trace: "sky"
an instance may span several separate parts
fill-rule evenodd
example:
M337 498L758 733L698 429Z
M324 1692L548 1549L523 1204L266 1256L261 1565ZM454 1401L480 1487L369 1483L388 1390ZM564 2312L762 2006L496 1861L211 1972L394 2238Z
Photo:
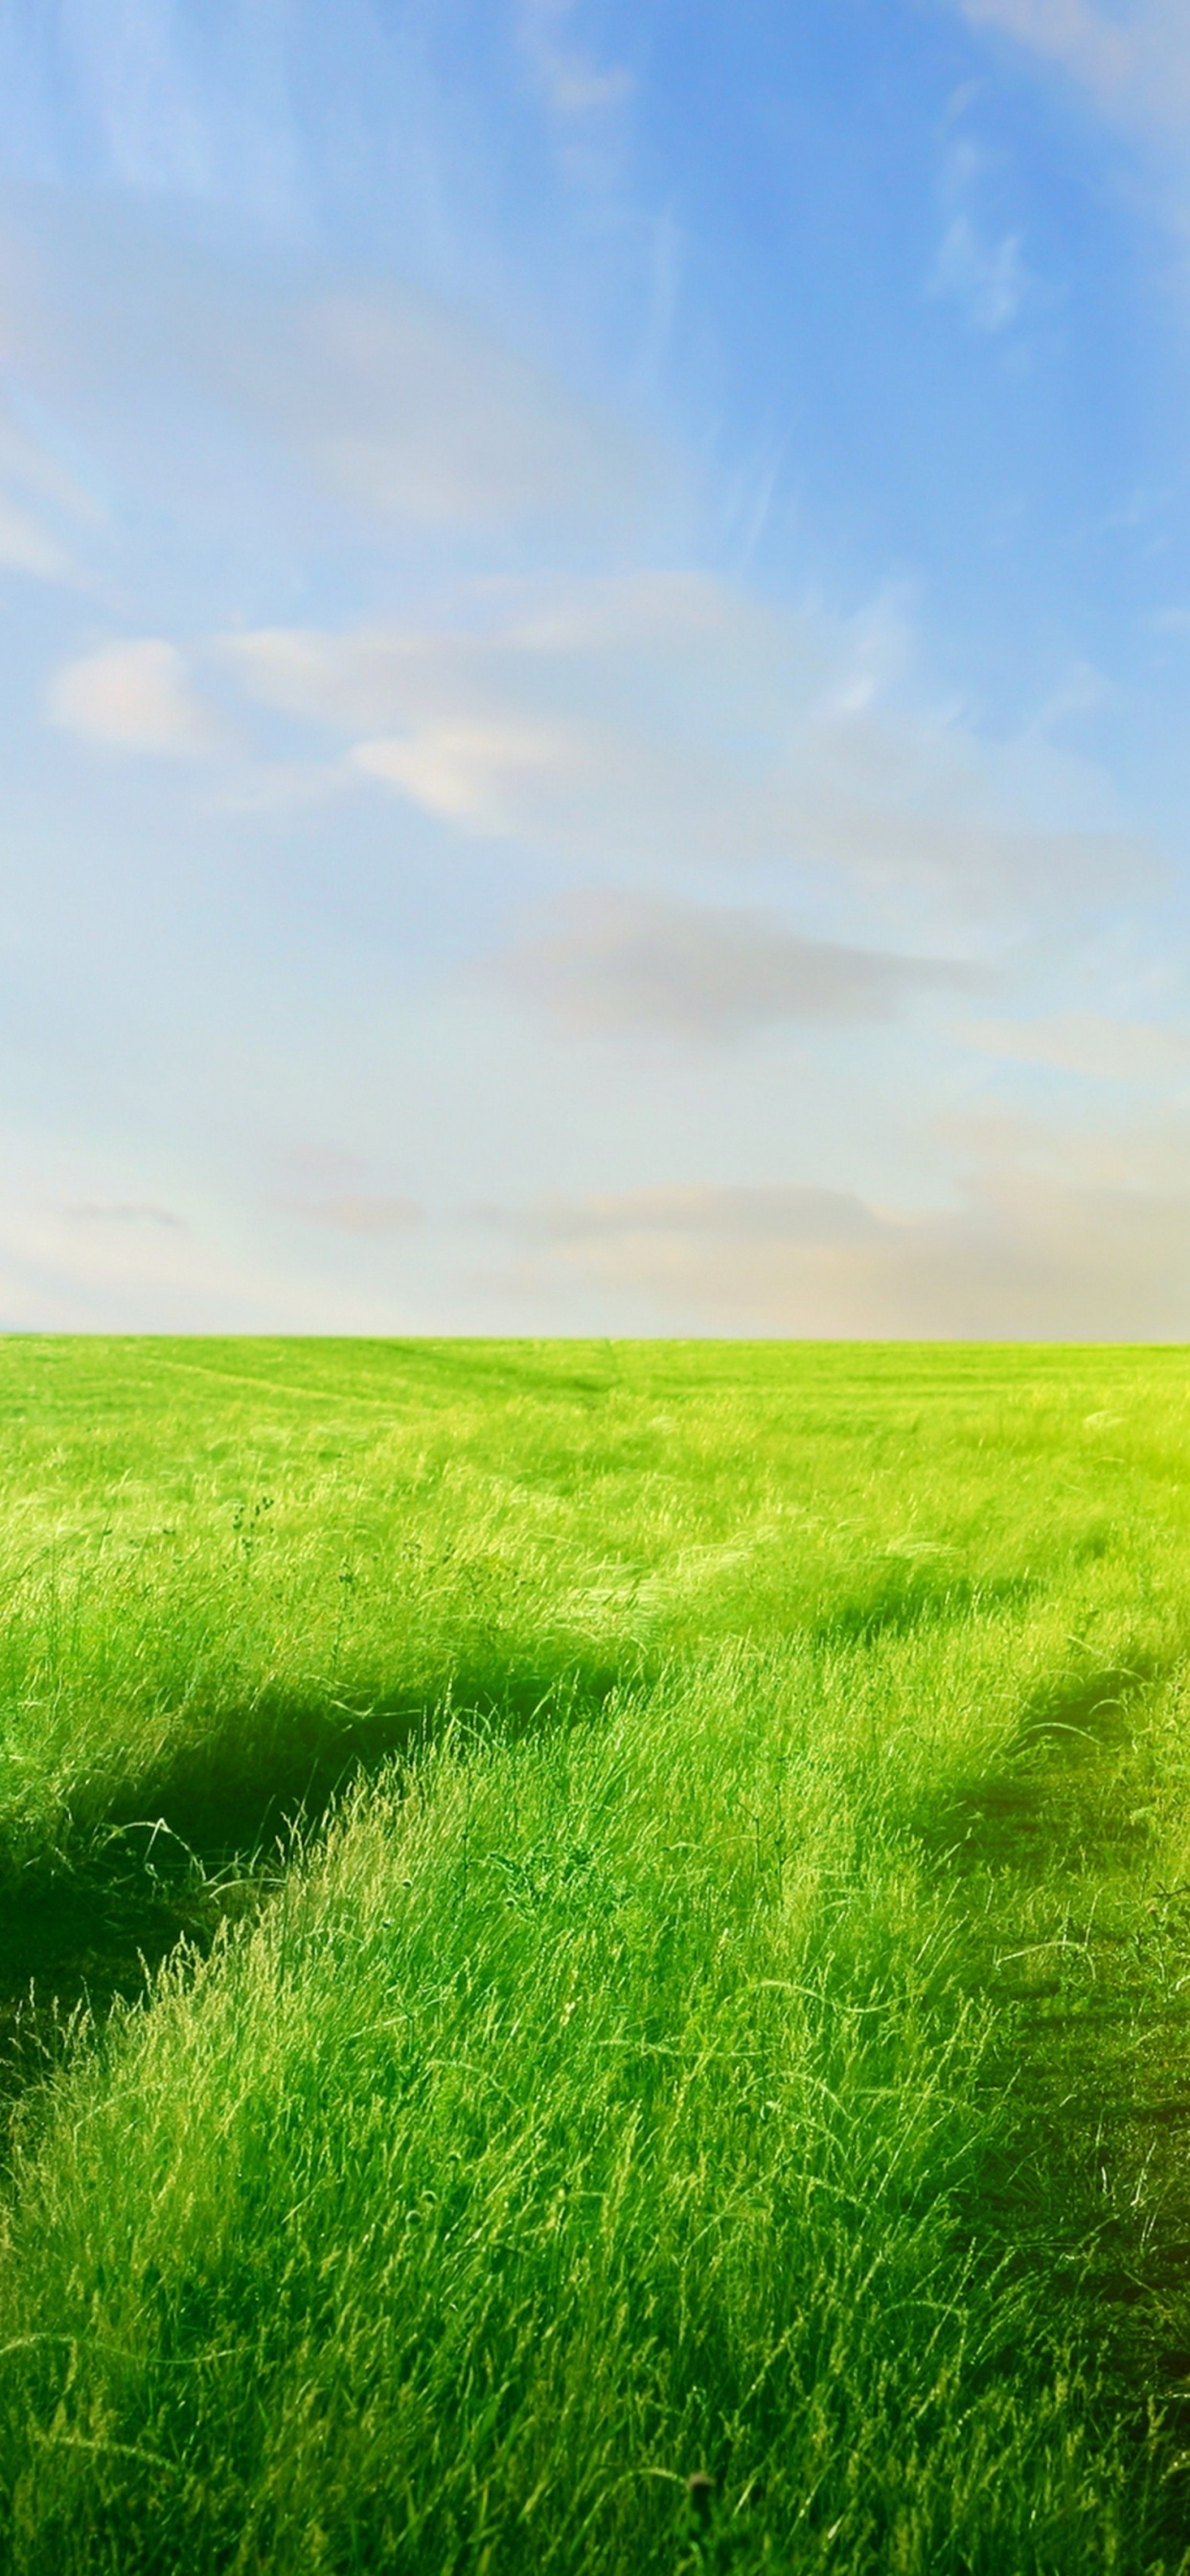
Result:
M7 1329L1190 1340L1190 16L1177 0L477 0L0 0L0 1326Z

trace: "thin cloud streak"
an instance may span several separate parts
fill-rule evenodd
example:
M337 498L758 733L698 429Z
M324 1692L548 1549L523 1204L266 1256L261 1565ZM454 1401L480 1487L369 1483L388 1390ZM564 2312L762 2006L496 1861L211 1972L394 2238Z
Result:
M801 936L772 913L604 892L576 896L563 906L563 927L514 944L493 962L493 973L514 996L546 1007L563 1027L582 1032L662 1031L697 1042L730 1042L771 1025L846 1026L892 1019L920 993L978 989L986 977L965 963L909 957Z
M174 1211L155 1203L118 1202L109 1204L97 1202L82 1202L66 1205L62 1212L73 1221L86 1224L161 1227L175 1231L187 1231L185 1220Z
M655 1238L736 1246L843 1244L881 1238L883 1222L853 1193L795 1185L752 1187L741 1185L700 1186L675 1184L627 1193L603 1193L576 1200L554 1198L517 1212L491 1211L491 1220L525 1241L549 1246L646 1244Z
M1067 1072L1095 1081L1164 1087L1190 1084L1190 1034L1155 1023L1129 1021L1101 1013L1071 1011L1032 1021L990 1020L965 1024L959 1033L967 1044L995 1058Z
M1076 1183L1021 1169L989 1172L973 1180L961 1206L891 1216L841 1192L712 1187L621 1194L502 1212L505 1231L523 1249L513 1273L525 1295L552 1283L556 1294L613 1293L637 1330L646 1311L655 1330L741 1332L830 1338L1190 1340L1190 1185L1168 1192Z
M335 1197L290 1202L293 1212L310 1224L331 1232L359 1238L380 1239L403 1234L425 1222L425 1211L416 1201L399 1197L372 1196L364 1193L345 1193Z

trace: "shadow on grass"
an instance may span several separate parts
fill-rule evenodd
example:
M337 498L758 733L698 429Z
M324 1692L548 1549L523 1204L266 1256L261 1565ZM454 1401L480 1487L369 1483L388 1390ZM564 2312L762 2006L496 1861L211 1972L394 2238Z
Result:
M259 1697L248 1708L229 1707L178 1743L165 1760L103 1804L103 1822L116 1826L158 1816L211 1869L219 1869L287 1832L295 1820L316 1825L348 1779L423 1740L453 1716L468 1718L514 1739L560 1720L597 1715L612 1690L641 1667L604 1657L583 1661L573 1655L518 1663L494 1670L490 1661L456 1668L447 1689L426 1690L389 1676L355 1677L351 1701L327 1697L304 1700L292 1692Z
M939 1874L969 1892L960 1975L970 1991L997 2007L1000 2033L991 2064L1017 2105L1009 2139L972 2177L971 2228L998 2227L1012 2268L1045 2276L1092 2320L1106 2406L1142 2450L1155 2439L1152 2407L1162 2417L1166 2472L1163 2534L1179 2567L1190 2528L1190 2373L1190 2100L1184 2075L1190 2008L1188 1965L1190 1892L1150 1896L1145 1865L1151 1847L1141 1704L1165 1673L1158 1660L1140 1651L1126 1664L1058 1675L1028 1697L991 1763L956 1783L913 1820L916 1834Z
M318 1827L348 1782L430 1737L452 1716L511 1737L595 1717L627 1672L603 1660L577 1665L573 1657L561 1667L457 1671L448 1692L420 1698L391 1679L358 1689L356 1707L328 1700L313 1706L285 1696L227 1709L115 1796L79 1809L54 1850L0 1857L0 2103L59 2057L81 2021L101 2022L116 2001L142 1993L147 1978L182 1939L203 1954L225 1918L251 1911L275 1888L297 1842Z
M1153 1658L1140 1653L1129 1665L1067 1673L1040 1686L1024 1703L1013 1727L992 1760L977 1772L949 1784L943 1796L913 1817L914 1829L931 1859L959 1873L1001 1868L1029 1881L1046 1876L1056 1867L1120 1865L1140 1852L1147 1838L1147 1826L1111 1793L1132 1749L1131 1709L1162 1676Z
M1035 1578L1025 1576L976 1581L961 1575L942 1576L937 1572L904 1565L881 1571L869 1590L839 1603L815 1622L812 1633L815 1643L850 1645L903 1634L963 1616L1024 1607L1040 1588Z

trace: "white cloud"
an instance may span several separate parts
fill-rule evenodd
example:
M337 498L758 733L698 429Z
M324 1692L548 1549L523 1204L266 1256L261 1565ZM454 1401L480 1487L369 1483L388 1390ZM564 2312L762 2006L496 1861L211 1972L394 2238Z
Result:
M48 691L47 710L55 723L85 739L122 750L169 756L203 756L226 748L227 730L191 688L182 654L165 639L149 638L103 647L60 668Z
M551 773L564 786L583 757L585 747L578 728L476 722L433 726L411 741L384 739L356 744L348 756L361 772L403 792L431 814L484 833L516 834L519 797L527 780L545 780Z
M1125 884L1133 893L1152 862L1118 829L1102 777L1033 734L1016 745L984 746L961 721L912 704L880 619L844 624L808 612L785 615L709 576L652 573L545 585L479 585L452 626L335 632L275 628L224 640L223 656L250 696L347 736L349 763L472 835L503 838L601 879L711 869L738 881L751 868L794 867L815 882L918 913L935 937L941 913L1084 903Z
M567 1026L581 1030L662 1030L697 1040L728 1040L780 1022L845 1025L890 1019L918 992L980 982L965 965L926 960L801 936L771 913L605 892L577 896L563 905L561 928L525 938L494 962L500 979L516 994L544 1004Z

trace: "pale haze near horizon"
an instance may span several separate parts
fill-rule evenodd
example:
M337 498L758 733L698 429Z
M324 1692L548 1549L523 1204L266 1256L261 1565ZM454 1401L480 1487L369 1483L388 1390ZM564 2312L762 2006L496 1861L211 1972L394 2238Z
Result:
M1190 18L1174 0L623 0L341 0L15 0L0 22L0 589L5 900L0 1325L64 1330L959 1335L1190 1339L1190 727Z

